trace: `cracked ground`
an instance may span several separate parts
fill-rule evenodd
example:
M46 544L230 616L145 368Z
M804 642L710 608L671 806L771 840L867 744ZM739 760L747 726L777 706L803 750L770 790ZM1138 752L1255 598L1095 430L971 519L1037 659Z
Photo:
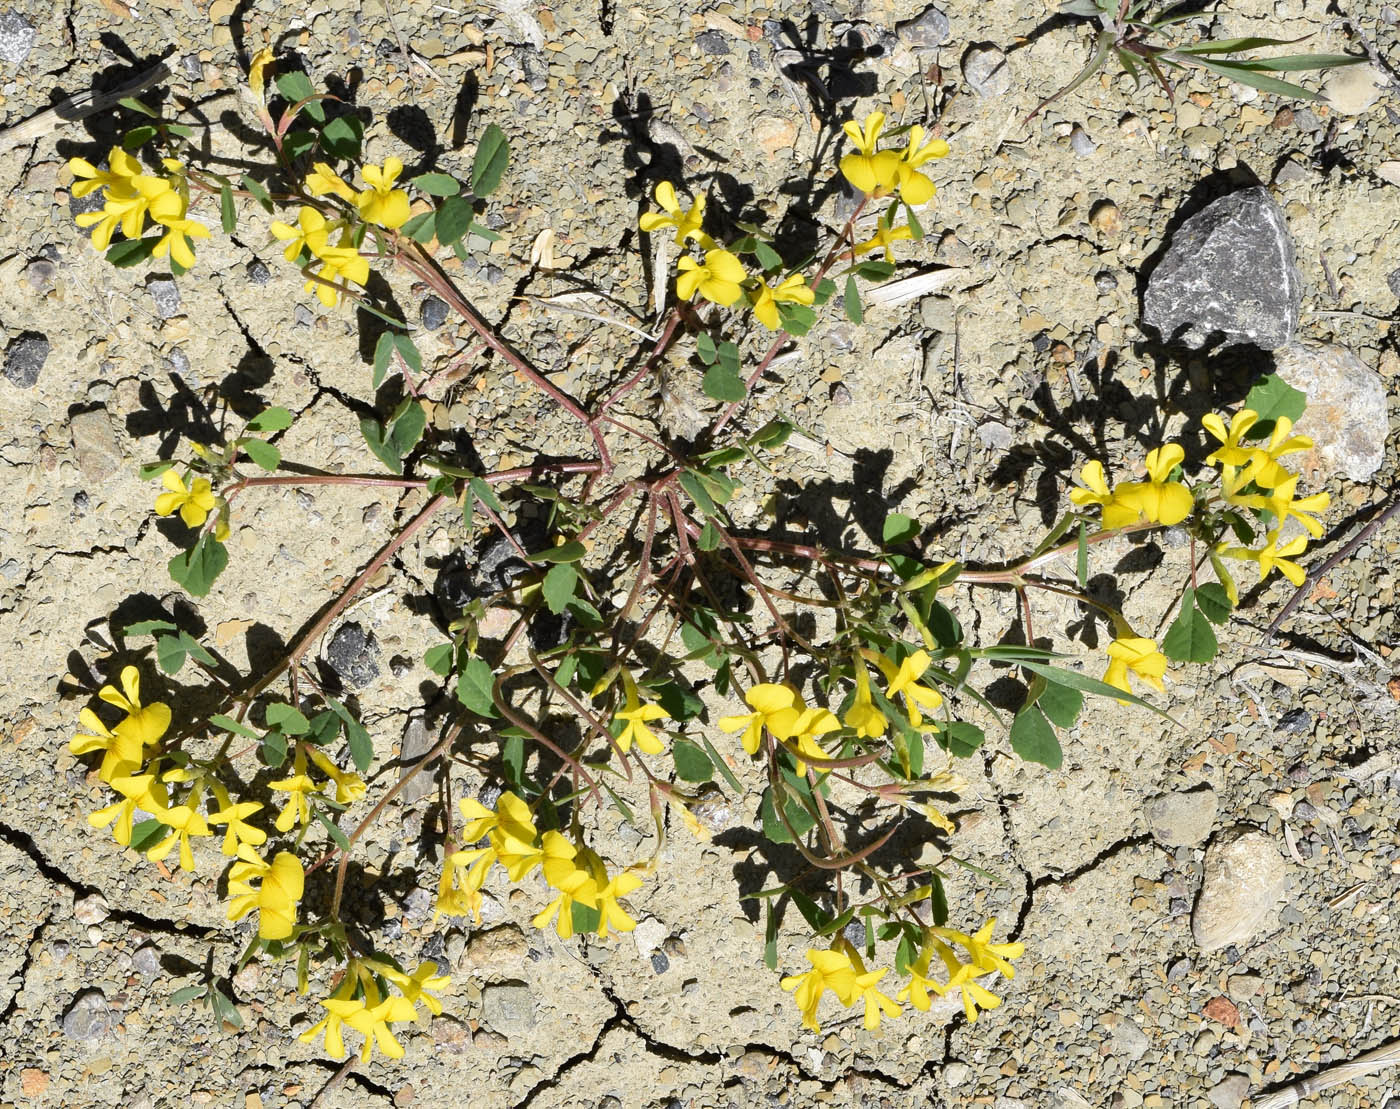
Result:
M1260 632L1289 595L1279 582L1251 594L1212 664L1175 673L1162 718L1128 706L1094 704L1067 738L1059 771L1018 761L1001 733L956 769L970 782L955 811L957 851L988 876L957 869L947 889L952 910L1028 945L1002 1005L970 1025L954 1003L866 1030L847 1012L811 1035L763 962L763 920L745 899L790 865L756 836L757 771L735 762L746 787L723 834L703 844L676 830L633 909L646 928L612 943L561 940L531 927L535 894L493 884L479 929L431 920L435 868L420 808L393 808L363 845L348 905L375 944L407 961L430 957L451 968L446 1015L404 1033L405 1061L377 1059L334 1082L338 1065L296 1038L315 1019L286 967L252 965L229 983L241 1030L170 995L238 958L248 925L227 924L213 857L192 877L123 852L86 821L105 796L90 766L66 751L81 708L131 658L157 683L150 647L120 634L132 622L174 612L236 668L272 656L356 573L422 502L370 487L245 495L234 505L231 566L209 598L192 606L165 573L176 547L137 468L214 429L208 400L218 390L241 416L276 403L297 416L276 442L285 458L347 473L373 469L358 423L373 408L369 355L354 315L320 308L248 203L232 236L213 233L173 304L144 270L107 267L74 225L67 157L101 160L114 137L108 116L0 146L0 319L6 339L38 331L52 347L32 386L0 377L0 799L0 1106L800 1106L1213 1107L1233 1075L1256 1095L1400 1037L1400 860L1394 524L1312 588L1282 641L1262 647ZM940 524L942 556L993 563L1034 546L1089 450L1122 469L1152 435L1179 436L1206 406L1234 404L1229 366L1154 363L1137 332L1139 280L1179 207L1204 177L1253 167L1286 211L1306 286L1301 335L1347 346L1383 375L1394 428L1400 365L1391 331L1400 225L1400 96L1347 115L1251 96L1197 75L1168 97L1097 77L1026 126L1029 109L1078 66L1085 44L1038 0L946 0L947 42L916 48L903 24L926 7L918 0L753 4L324 2L296 11L265 0L10 3L35 34L25 63L0 62L0 117L8 128L76 92L117 82L163 56L173 69L165 103L194 105L215 157L238 163L241 67L264 41L296 53L315 81L348 80L372 157L467 175L476 137L492 121L511 136L513 166L485 218L502 239L450 272L486 317L575 395L604 389L625 353L618 336L530 299L595 287L645 315L655 272L634 228L656 182L669 176L738 219L840 224L824 117L849 118L883 106L904 123L941 124L954 153L935 167L939 193L905 259L946 268L948 282L920 301L869 310L862 329L832 314L780 361L755 395L755 421L782 412L810 433L732 507L740 522L813 529L823 543L870 548L872 504ZM422 652L442 637L420 613L461 531L445 522L405 549L346 614L377 640L376 674L358 693L381 760L393 760L423 717L443 712ZM1240 823L1264 829L1287 863L1286 898L1248 944L1202 953L1190 934L1207 836ZM474 371L432 415L493 470L581 450L574 431L499 364L472 354ZM1393 10L1374 0L1242 0L1214 5L1215 35L1313 36L1318 51L1374 49L1395 59ZM1164 628L1186 554L1165 545L1149 557L1106 544L1095 582L1151 635ZM1344 543L1399 477L1393 435L1384 467L1367 483L1333 483L1327 553ZM1218 801L1209 826L1189 845L1161 843L1146 816L1153 797L1208 787ZM1096 669L1094 630L1073 607L1045 603L1035 630ZM960 82L967 49L1013 42L1006 90L980 98ZM987 594L959 614L991 643L1016 623L1014 596ZM1383 1074L1331 1089L1309 1106L1385 1107L1394 1084ZM417 336L435 370L472 348L469 333L451 322ZM617 820L599 829L612 858L646 852L641 837ZM162 685L164 699L197 707L203 692L191 666ZM807 940L790 920L779 945L780 974L799 970ZM395 277L385 295L417 322L426 290ZM560 270L532 269L529 248L551 228Z

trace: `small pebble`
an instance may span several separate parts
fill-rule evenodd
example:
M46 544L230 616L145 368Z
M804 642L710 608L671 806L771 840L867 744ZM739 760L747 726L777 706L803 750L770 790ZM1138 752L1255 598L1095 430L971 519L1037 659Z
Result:
M246 273L250 281L259 286L267 284L271 277L271 273L266 264L259 259L254 259L247 264Z
M425 329L431 331L435 330L442 326L446 319L448 312L448 304L437 296L430 295L423 302L420 308L420 322Z
M20 388L32 388L37 382L41 371L51 351L51 345L46 336L37 332L28 331L23 333L10 342L7 348L4 366L4 375L11 383Z
M661 951L653 952L650 960L653 971L657 974L665 973L669 968L670 964L669 959L665 953Z
M1076 125L1070 133L1070 145L1075 154L1080 157L1088 157L1094 154L1097 148L1097 144L1083 128Z
M36 35L34 27L18 12L10 8L0 13L0 59L15 66L25 62L31 52Z
M378 663L379 649L374 637L366 632L359 624L353 622L342 625L333 636L327 648L326 659L331 668L337 673L348 688L357 689L369 684L379 676L380 670Z
M169 319L179 314L181 306L181 297L175 281L169 278L154 277L147 280L145 288L155 302L157 313L161 319Z
M62 1018L62 1031L67 1038L83 1042L91 1042L104 1038L116 1023L102 989L88 988L78 992L68 1010Z

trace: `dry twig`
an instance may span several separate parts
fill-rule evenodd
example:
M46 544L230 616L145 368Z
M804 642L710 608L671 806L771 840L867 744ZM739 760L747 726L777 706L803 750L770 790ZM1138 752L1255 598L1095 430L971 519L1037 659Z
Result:
M1254 1109L1285 1109L1298 1104L1305 1098L1322 1091L1378 1072L1400 1062L1400 1040L1395 1040L1345 1063L1341 1063L1295 1082L1274 1093L1253 1101Z

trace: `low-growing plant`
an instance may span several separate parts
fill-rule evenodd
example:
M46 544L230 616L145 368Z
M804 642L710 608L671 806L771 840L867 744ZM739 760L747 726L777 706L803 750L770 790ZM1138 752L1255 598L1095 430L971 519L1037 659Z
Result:
M191 127L129 100L149 121L129 129L104 168L73 158L74 195L105 189L103 209L77 218L114 266L167 258L177 276L198 273L196 200L216 212L224 232L266 231L327 311L347 300L383 321L366 384L402 391L359 425L377 474L336 474L284 460L275 441L296 417L275 406L142 471L163 485L153 508L187 528L168 572L193 598L207 596L234 557L230 523L245 496L331 485L385 486L405 491L408 516L336 598L297 632L277 664L230 680L231 663L171 618L121 628L124 643L151 636L156 664L168 676L196 671L205 688L197 707L150 699L151 670L113 657L119 681L96 692L115 715L84 708L71 751L92 758L112 801L89 818L148 859L226 878L228 920L257 915L257 929L229 974L254 959L291 959L321 1018L300 1036L342 1059L347 1027L360 1037L359 1057L404 1054L393 1027L440 1012L449 977L429 960L410 970L372 947L345 902L347 867L367 831L420 773L436 776L438 869L413 881L436 886L435 917L479 919L488 884L519 885L532 905L533 924L567 938L630 931L675 816L688 835L709 837L705 816L719 797L756 815L760 836L801 855L800 875L752 894L766 922L754 963L783 966L782 928L810 936L809 969L780 979L814 1030L826 995L863 1011L866 1027L957 993L969 1021L1001 1002L990 987L1024 951L945 893L950 867L997 880L952 850L958 823L944 812L967 784L957 767L989 740L1052 770L1089 694L1147 708L1130 679L1162 692L1169 662L1207 663L1237 600L1230 560L1300 580L1297 561L1328 494L1299 497L1284 458L1309 444L1290 432L1303 398L1272 377L1256 387L1243 411L1202 421L1220 446L1198 466L1174 443L1148 451L1137 479L1111 483L1100 461L1085 464L1068 513L1025 555L993 566L944 559L918 519L888 513L878 550L836 550L812 536L761 534L736 526L728 510L739 487L778 463L795 427L782 417L746 427L747 401L780 350L840 294L847 318L863 319L862 289L895 274L894 244L923 237L915 211L936 193L925 170L949 148L916 125L886 134L882 112L844 127L851 146L838 170L861 195L853 213L819 257L794 260L758 225L717 241L702 194L687 203L665 182L639 227L677 250L675 298L628 366L589 403L569 395L483 321L437 260L446 251L463 258L495 237L479 220L508 167L509 140L495 124L482 131L466 182L439 170L403 181L400 161L363 162L361 124L294 70L276 76L283 107L266 99L267 50L253 58L248 89L276 165L233 179L204 164ZM466 550L491 533L513 549L521 572L460 605L423 664L455 695L456 708L429 751L406 769L305 663L308 652L429 522L455 510ZM458 364L431 373L410 329L365 290L374 267L421 281L458 313L486 350L578 426L588 455L481 472L427 418L427 404L456 388ZM1160 645L1086 588L1095 549L1115 539L1173 527L1190 535L1178 615ZM690 440L668 439L637 399L671 356L692 346L709 424ZM1101 677L1035 639L1035 599L1066 596L1112 630ZM1013 591L1023 640L979 641L959 617L969 590ZM605 861L594 845L604 807L652 835L646 857ZM204 1002L225 1020L236 1007L212 969L175 999ZM1013 668L1026 681L1023 701L1008 714L986 697L985 683ZM903 831L936 847L930 863L883 850ZM542 509L546 535L535 540L510 522L526 504ZM465 764L488 791L460 800Z
M1366 62L1366 57L1341 54L1296 54L1268 57L1234 56L1269 47L1293 44L1304 40L1252 35L1227 39L1205 38L1188 44L1161 40L1170 29L1202 15L1197 8L1146 0L1064 0L1059 14L1098 24L1090 59L1072 81L1039 103L1028 120L1102 70L1112 56L1140 88L1149 76L1174 100L1174 87L1167 75L1169 71L1199 68L1264 92L1309 101L1322 100L1320 93L1280 78L1274 73L1317 71Z

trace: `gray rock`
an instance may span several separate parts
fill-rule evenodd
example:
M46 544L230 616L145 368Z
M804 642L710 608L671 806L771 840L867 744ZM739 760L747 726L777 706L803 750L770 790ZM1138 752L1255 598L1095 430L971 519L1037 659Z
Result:
M429 295L423 302L420 309L420 320L423 327L431 332L442 326L446 319L448 311L448 304L436 295Z
M41 371L51 350L51 346L46 336L39 332L27 331L12 340L7 347L3 374L11 383L20 388L32 388L37 382Z
M1230 1075L1206 1092L1210 1102L1219 1109L1238 1109L1249 1091L1249 1077L1239 1073Z
M181 306L180 294L175 281L169 278L154 277L147 280L145 288L155 302L157 313L161 319L169 319L179 314Z
M57 272L57 268L54 262L47 258L37 258L28 265L24 272L27 281L36 292L41 294L48 291L53 286Z
M1093 155L1097 149L1097 144L1087 132L1081 127L1077 125L1072 129L1070 136L1070 147L1078 157L1088 157Z
M695 43L703 53L711 55L727 55L731 53L730 46L726 36L718 30L711 30L700 33L695 39Z
M941 1076L944 1083L950 1090L966 1084L973 1076L972 1068L964 1062L955 1060L946 1064L942 1069Z
M1382 465L1389 430L1386 389L1378 373L1345 348L1330 344L1299 341L1275 352L1275 369L1286 382L1307 395L1308 405L1295 430L1313 439L1314 447L1308 454L1292 456L1306 475L1317 481L1339 474L1359 483L1372 477Z
M246 265L246 272L249 280L258 285L266 285L271 278L271 273L266 264L259 259L254 259Z
M1333 111L1346 116L1354 116L1364 114L1378 101L1385 83L1384 78L1373 65L1350 65L1329 70L1324 78L1323 92Z
M913 19L897 24L895 30L898 37L916 51L933 50L947 42L950 36L950 23L948 17L935 6L930 6Z
M79 413L70 419L70 429L77 463L82 474L91 481L100 481L110 477L118 471L122 464L122 453L105 408L98 408L93 410Z
M76 899L73 906L73 913L75 920L84 925L94 925L102 923L110 917L110 909L108 903L101 894L95 893Z
M154 945L149 943L138 948L132 957L132 966L135 971L149 978L154 977L160 972L159 949Z
M415 716L410 719L402 737L400 760L403 771L411 769L433 746L423 716ZM417 774L401 790L400 795L405 805L412 805L435 790L434 775L426 769Z
M1206 852L1203 883L1192 916L1192 933L1198 948L1209 953L1232 945L1242 945L1261 929L1283 895L1286 879L1284 861L1273 841L1259 829L1239 824L1218 834Z
M1112 1046L1115 1054L1123 1055L1130 1061L1136 1061L1144 1055L1150 1045L1148 1037L1132 1019L1124 1019L1111 1030Z
M1158 843L1167 846L1191 846L1203 842L1209 835L1217 810L1217 798L1214 789L1207 784L1192 789L1162 794L1152 799L1146 808L1151 834Z
M971 46L964 55L962 62L962 73L970 88L979 96L988 98L1003 95L1011 89L1011 72L1006 56L997 46L986 43Z
M1297 328L1302 294L1302 283L1285 217L1263 186L1253 186L1219 198L1185 221L1175 234L1165 255L1150 276L1144 296L1143 322L1160 333L1163 339L1198 349L1217 339L1227 345L1247 343L1268 351L1287 345Z
M1387 284L1393 295L1400 299L1400 267L1387 274Z
M62 1020L62 1031L67 1038L82 1042L93 1042L106 1037L116 1023L116 1019L109 1006L103 992L95 987L78 991Z
M32 48L36 34L32 25L19 13L11 9L0 12L0 58L9 63L17 65L24 63Z
M379 676L380 670L378 663L379 649L374 637L368 633L356 622L343 624L333 636L326 650L326 661L339 676L348 688L357 689L369 684Z
M482 1006L483 1022L493 1030L505 1034L526 1032L535 1026L536 1020L532 994L528 985L522 981L511 980L499 984L488 986L482 991Z

